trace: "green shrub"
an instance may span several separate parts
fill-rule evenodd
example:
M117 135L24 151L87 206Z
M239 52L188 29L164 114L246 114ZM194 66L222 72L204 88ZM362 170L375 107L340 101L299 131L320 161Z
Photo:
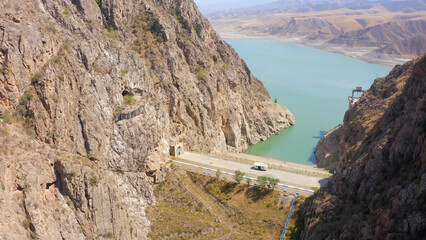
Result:
M203 68L201 66L197 66L195 70L197 72L195 73L197 77L199 80L203 79L205 74Z
M102 0L96 0L96 2L100 7L102 3Z
M270 187L271 185L273 190L278 183L279 183L279 179L278 178L268 177L267 180L267 182L268 180Z
M90 178L91 183L96 184L100 182L102 178L99 177L93 174L91 180Z
M219 178L221 174L221 172L222 171L218 170L216 172L216 177Z
M126 104L131 105L135 103L135 100L133 95L124 95L123 98Z
M127 72L123 70L121 72L121 76L124 77L125 76Z
M41 74L39 73L35 73L31 80L32 83L34 84L38 83L41 77Z
M108 31L108 36L113 39L115 40L119 37L118 36L115 30L113 29L115 28L110 27Z
M73 205L72 204L72 201L70 200L69 200L65 203L69 206Z
M239 184L244 178L244 173L239 170L236 170L235 173L234 178Z
M69 15L71 14L71 12L69 8L68 7L64 9L64 14Z
M29 116L26 116L25 119L25 125L26 127L30 127L34 124L34 120Z
M5 186L4 183L1 183L1 187L3 191L5 190Z
M165 37L162 33L158 33L156 38L158 42L162 43L165 42Z
M12 116L6 113L2 113L1 115L0 113L0 119L4 119L2 120L7 123L11 123L12 121Z
M258 177L257 179L260 184L261 187L264 188L267 186L268 177L264 176L258 176Z
M114 234L111 232L109 232L103 235L105 236L103 237L108 238L114 238Z
M49 29L53 34L56 34L57 33L57 29L53 26L50 26Z
M141 53L142 49L142 40L140 38L136 38L136 40L132 43L134 44L133 49L135 52L140 53Z
M29 229L30 225L31 225L31 221L30 220L26 218L26 219L23 220L22 225L25 229Z
M0 67L0 73L4 74L5 72L5 67Z

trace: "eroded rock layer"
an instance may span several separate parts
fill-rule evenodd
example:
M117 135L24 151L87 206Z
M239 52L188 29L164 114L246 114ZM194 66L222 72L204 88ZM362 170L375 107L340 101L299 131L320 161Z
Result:
M11 198L14 193L24 202L25 218L32 224L21 224L13 237L4 228L0 228L0 238L13 239L26 239L32 234L43 239L57 239L59 232L63 239L97 238L114 236L118 239L144 239L149 224L144 216L144 206L155 202L150 185L161 180L166 171L162 166L171 146L181 142L186 150L204 152L241 151L295 123L293 115L285 109L273 103L262 83L254 76L232 48L217 35L208 22L199 12L192 0L126 0L44 0L16 1L0 1L0 108L3 119L12 115L16 122L12 129L21 123L25 125L36 147L25 148L21 152L31 151L39 146L51 149L38 153L25 153L34 156L29 158L15 156L14 152L4 150L0 154L2 164L13 167L13 176L9 178L2 177L8 167L0 169L0 181L7 185L2 200ZM19 144L12 139L18 132L5 130L2 140L9 144ZM58 224L58 219L44 217L57 215L59 210L68 224ZM46 219L57 224L57 229L48 230ZM37 186L21 194L25 184ZM38 203L32 212L26 201ZM31 170L20 161L27 161L35 167ZM45 200L34 200L32 191ZM25 178L18 183L17 171ZM73 156L68 158L61 157L58 152ZM2 128L11 128L5 121ZM25 133L18 136L25 142ZM35 216L44 212L37 221ZM36 180L35 175L43 176Z
M347 111L337 139L339 140L337 150L330 148L332 153L338 160L336 171L331 181L328 189L323 189L314 201L306 204L304 208L305 224L304 239L420 239L425 236L426 222L426 147L425 143L426 129L426 55L401 66L396 66L387 77L377 79L371 87L351 109ZM327 147L332 146L337 138L327 135L318 146L320 154L329 151Z

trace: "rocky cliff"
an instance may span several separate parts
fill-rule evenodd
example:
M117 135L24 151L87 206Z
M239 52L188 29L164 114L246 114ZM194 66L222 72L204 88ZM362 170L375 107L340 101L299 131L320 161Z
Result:
M426 207L426 144L425 140L426 132L426 55L401 66L396 66L387 77L377 79L371 87L353 107L346 112L343 124L340 128L338 148L331 151L337 156L338 162L337 168L328 188L322 189L318 195L311 201L305 204L303 213L305 230L302 235L303 239L422 239L426 234ZM321 147L334 144L330 142L318 146L320 152L328 150ZM322 141L336 140L325 137Z
M161 180L167 169L161 166L167 159L169 147L177 143L183 143L185 149L202 152L243 151L249 146L267 138L296 121L290 112L272 102L262 83L251 74L249 69L232 48L219 37L191 0L130 0L49 0L13 1L0 1L0 113L3 120L0 178L3 187L0 196L4 224L0 231L0 239L24 239L32 237L42 239L93 239L113 237L120 239L145 239L149 224L144 213L145 205L155 203L150 184ZM23 133L17 126L26 126ZM17 231L9 232L10 226Z
M316 148L315 153L316 162L318 167L325 168L330 170L334 170L337 166L338 160L338 150L339 150L338 146L340 141L340 137L342 129L341 124L328 132L322 137L318 143Z

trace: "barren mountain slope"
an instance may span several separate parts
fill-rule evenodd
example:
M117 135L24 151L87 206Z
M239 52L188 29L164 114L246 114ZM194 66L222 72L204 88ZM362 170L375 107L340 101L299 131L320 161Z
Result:
M291 4L284 1L282 3L268 4L254 8L211 14L209 17L217 30L222 33L232 33L290 38L295 38L324 41L324 44L337 44L347 46L372 47L374 51L384 47L391 47L395 45L401 45L401 41L408 41L413 37L426 39L426 3L413 1L402 1L352 2L346 3L337 1L326 3L305 3L301 2ZM409 45L396 51L384 50L379 51L397 56L416 57L422 55L425 51L417 51L417 45Z
M169 147L177 143L183 143L185 149L210 152L240 151L294 123L294 118L290 112L272 102L262 83L252 75L246 65L231 47L218 37L208 22L199 12L192 0L145 0L141 1L103 0L65 0L53 1L47 0L13 1L0 1L0 117L16 123L4 123L10 130L24 124L31 136L20 134L21 142L30 141L52 149L39 152L40 156L28 158L15 152L0 152L1 163L15 168L11 178L4 178L8 168L0 168L0 181L7 183L7 193L1 200L13 205L11 195L20 194L25 216L32 224L25 224L11 238L7 228L0 228L0 238L13 239L27 239L31 234L44 239L55 239L58 233L65 239L97 238L113 235L118 239L144 239L148 225L144 211L146 205L155 202L151 188L151 183L160 181L167 170L161 167L169 153ZM14 141L15 131L4 135L4 141L11 142L9 147L19 143ZM57 216L56 208L67 218L68 225L61 225ZM55 150L68 154L69 158L59 158L57 153L51 157L44 155ZM50 228L47 220L57 223L57 228ZM43 165L43 172L37 167L31 172L31 166ZM23 213L10 210L6 214L14 215ZM30 186L31 194L25 191L23 185ZM29 154L38 147L28 147ZM66 233L78 229L74 236ZM28 160L32 165L19 164ZM37 201L30 196L42 196ZM37 205L32 208L28 206L35 201ZM51 202L40 202L44 199L51 199ZM13 221L9 224L21 225Z
M337 138L327 136L323 141L329 141L328 144L323 142L317 147L319 152L332 152L338 159L337 168L328 188L322 189L320 194L304 207L303 217L305 229L302 235L302 239L421 239L425 236L426 222L426 146L426 55L420 58L394 68L387 77L377 79L371 87L354 106L346 112L343 124L338 132L339 143L337 149L330 148ZM325 155L321 153L320 158ZM322 161L328 159L318 159Z

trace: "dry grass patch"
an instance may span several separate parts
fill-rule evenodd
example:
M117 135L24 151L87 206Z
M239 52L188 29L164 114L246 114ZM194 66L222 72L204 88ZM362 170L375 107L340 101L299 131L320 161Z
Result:
M275 239L279 238L289 211L289 206L284 207L278 205L279 192L270 190L251 187L246 184L224 180L178 169L171 172L164 183L156 186L155 191L157 205L150 207L147 211L148 217L152 223L151 231L148 236L152 239Z

